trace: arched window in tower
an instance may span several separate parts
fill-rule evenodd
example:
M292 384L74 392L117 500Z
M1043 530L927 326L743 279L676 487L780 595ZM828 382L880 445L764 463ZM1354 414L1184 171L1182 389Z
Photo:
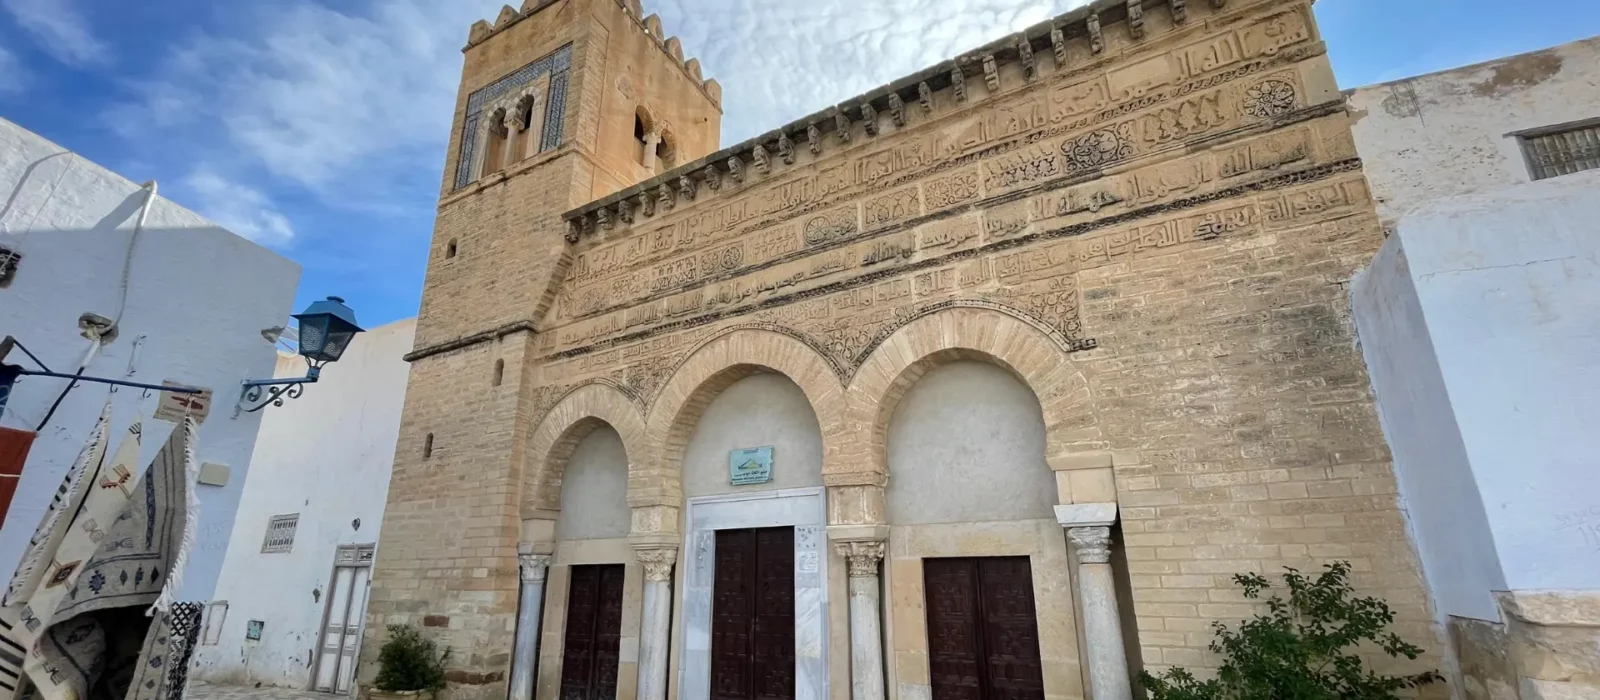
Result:
M654 172L657 166L657 147L661 138L657 126L649 111L642 106L636 109L634 130L635 146L638 154L637 159L640 164L650 171Z
M492 386L497 387L501 386L503 382L504 371L505 363L503 359L497 359L493 369Z
M663 172L671 169L677 165L677 155L673 136L669 133L662 133L655 147L656 172Z
M539 137L541 122L537 113L537 99L532 95L523 95L514 106L514 123L517 127L514 136L514 142L508 151L511 155L511 164L538 153Z

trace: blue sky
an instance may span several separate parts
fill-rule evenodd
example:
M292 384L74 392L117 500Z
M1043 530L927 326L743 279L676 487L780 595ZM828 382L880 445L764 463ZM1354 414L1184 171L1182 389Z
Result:
M501 3L491 0L274 0L270 3L175 0L117 3L106 0L0 0L0 114L136 181L159 180L163 194L303 264L300 306L329 294L345 295L369 327L415 314L466 31L475 18L493 18ZM732 143L1082 3L1074 0L643 0L725 88L724 143ZM1341 86L1352 87L1459 66L1600 34L1600 3L1571 0L1520 10L1488 0L1319 0L1317 12Z

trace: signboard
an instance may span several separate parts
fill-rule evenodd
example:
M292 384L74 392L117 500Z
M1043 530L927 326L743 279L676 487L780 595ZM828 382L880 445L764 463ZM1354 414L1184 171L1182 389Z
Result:
M264 625L264 621L258 620L251 620L247 621L246 640L259 641L262 637Z
M773 446L730 450L730 484L736 486L763 484L772 481Z
M197 424L203 424L208 416L212 400L212 390L206 389L198 394L178 393L167 391L160 392L160 402L154 418L175 423L181 423L187 415L194 417ZM188 388L174 381L168 380L163 382L164 386Z

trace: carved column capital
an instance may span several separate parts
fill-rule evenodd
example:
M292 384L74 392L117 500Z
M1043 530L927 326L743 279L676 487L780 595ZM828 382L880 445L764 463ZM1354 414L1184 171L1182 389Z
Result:
M1110 555L1110 528L1105 526L1094 526L1092 527L1074 527L1067 530L1068 537L1076 552L1080 564L1102 564L1109 563Z
M677 550L674 548L636 549L636 558L642 566L647 581L671 582L673 567L677 559Z
M549 554L518 554L521 581L532 583L545 581L552 558Z
M836 552L847 559L850 577L855 578L879 576L879 565L885 556L885 541L848 541L835 543Z

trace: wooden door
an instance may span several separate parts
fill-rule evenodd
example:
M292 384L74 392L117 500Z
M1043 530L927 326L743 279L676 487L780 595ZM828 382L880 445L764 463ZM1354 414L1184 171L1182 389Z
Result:
M933 700L1040 700L1044 698L1035 606L1029 560L1025 557L999 557L993 558L925 559L924 570L932 690Z
M329 591L313 681L314 690L348 695L352 688L366 607L368 589L375 544L339 546Z
M560 700L614 700L616 693L625 568L621 565L573 566L571 571L562 668Z
M794 622L794 540L792 527L754 530L729 530L716 532L711 651L711 699L716 700L791 700L795 694Z

